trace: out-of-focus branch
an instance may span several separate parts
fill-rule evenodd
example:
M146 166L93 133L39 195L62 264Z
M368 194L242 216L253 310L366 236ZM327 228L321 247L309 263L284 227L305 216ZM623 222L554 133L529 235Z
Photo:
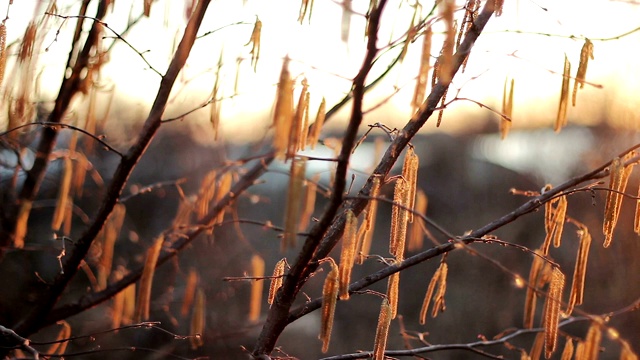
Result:
M253 185L258 178L266 171L269 164L274 160L274 156L270 155L253 166L231 189L227 195L226 195L211 208L209 212L199 223L194 225L192 230L180 236L177 240L173 242L170 248L160 254L157 262L156 267L160 266L176 255L187 245L206 229L217 218L219 213L221 212L240 196L246 189ZM100 303L109 299L140 278L143 270L143 266L133 270L122 279L110 285L101 291L85 295L77 301L73 303L64 305L54 309L47 317L45 324L51 324L79 313Z
M13 330L0 325L0 335L6 338L13 340L15 347L23 350L29 353L35 360L39 359L39 354L37 350L30 345L30 340L23 337L19 335Z
M92 243L102 228L105 222L119 198L123 188L132 171L154 137L161 124L161 117L164 112L171 90L179 73L184 66L195 41L196 35L211 0L200 0L197 5L185 29L183 37L165 74L162 78L156 98L135 144L129 149L120 162L114 174L112 181L102 202L95 218L91 224L76 242L75 246L63 264L64 273L59 274L43 295L38 304L15 328L21 333L29 334L40 328L45 318L58 299L60 295L77 271L81 262L85 257ZM106 6L102 1L101 7Z

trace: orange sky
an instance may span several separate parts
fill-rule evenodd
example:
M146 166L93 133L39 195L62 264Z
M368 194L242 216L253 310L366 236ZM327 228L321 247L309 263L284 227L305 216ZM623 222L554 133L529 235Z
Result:
M555 119L561 81L561 72L565 53L571 61L574 75L577 68L583 40L567 38L571 35L594 39L594 60L588 64L587 81L602 85L602 89L586 86L578 94L578 106L569 110L569 122L593 123L601 120L603 107L616 110L611 117L613 123L637 128L639 110L632 95L640 93L640 72L634 52L640 42L640 32L614 41L600 41L596 39L617 36L640 26L640 6L623 1L588 0L540 1L506 1L503 17L492 19L472 53L466 72L455 78L450 93L482 102L499 110L505 77L515 77L514 128L548 125ZM331 0L315 0L311 23L298 24L298 3L284 0L263 1L247 0L245 5L234 0L212 2L201 33L237 22L246 23L231 26L199 40L192 53L174 101L167 110L167 116L178 114L206 101L213 85L216 65L222 51L223 66L221 70L222 96L233 96L237 57L249 58L250 46L246 46L257 14L263 24L261 54L255 74L247 60L242 63L236 96L222 102L223 131L236 133L246 128L246 121L266 131L282 59L287 54L293 59L291 69L294 76L306 76L309 80L313 113L323 96L329 105L339 100L350 87L349 80L358 70L364 51L364 18L357 14L352 15L350 41L347 45L340 40L341 5ZM159 76L148 69L139 56L124 44L117 44L104 74L105 83L115 85L126 111L119 111L115 106L113 112L133 121L143 117L159 83ZM185 21L183 1L160 0L153 5L151 17L140 22L127 37L132 45L141 51L154 67L162 72L167 67L174 38ZM369 97L365 107L372 106L393 93L395 85L401 87L400 92L378 111L369 114L364 122L383 122L391 127L400 126L408 119L420 49L418 41L410 50L406 58ZM50 18L50 31L42 43L50 48L40 56L42 89L46 98L52 98L57 88L66 56L70 25L62 26L57 43L51 43L62 20ZM470 129L489 114L470 102L456 102L446 112L442 130ZM408 27L413 10L395 0L388 3L379 45L402 36ZM33 13L34 0L12 4L8 23L9 41L19 36ZM120 0L106 21L113 29L123 29L130 10L130 1ZM208 108L193 114L187 122L207 138ZM59 13L73 14L77 9L64 5L76 2L58 1ZM355 13L365 13L368 1L354 0L353 4ZM508 33L504 30L550 34L554 36ZM134 1L133 15L139 13L143 1ZM379 73L382 68L376 68L371 75ZM391 56L381 62L385 67ZM0 0L0 10L7 4ZM251 132L263 136L265 131Z

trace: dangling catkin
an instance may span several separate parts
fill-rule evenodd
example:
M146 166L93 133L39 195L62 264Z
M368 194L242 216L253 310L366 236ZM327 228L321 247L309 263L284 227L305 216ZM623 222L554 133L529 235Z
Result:
M571 360L574 352L574 347L572 339L568 337L567 336L565 346L561 355L561 360Z
M357 242L356 235L357 237L357 219L352 210L348 209L346 213L345 227L342 239L342 244L339 269L339 296L341 300L345 300L349 299L349 287L353 265L354 265Z
M135 312L134 316L135 322L141 322L149 319L149 314L151 295L151 291L157 260L160 254L164 240L164 235L160 235L155 241L147 250L146 258L142 275L140 280L139 291L137 298Z
M394 205L392 211L390 243L389 252L399 261L403 260L408 219L408 211L404 208L396 205L408 206L408 193L410 192L408 188L408 183L404 178L399 178L396 183L394 194Z
M548 360L555 350L557 344L558 328L562 298L562 294L565 280L565 276L558 267L553 267L552 278L546 300L543 317L544 321L545 347L545 356Z
M250 310L249 308L249 321L253 323L257 322L259 320L261 311L262 295L264 282L263 279L254 279L251 283ZM252 269L251 273L253 277L259 278L264 277L265 265L264 261L261 256L257 255L252 255L251 261L251 265Z
M59 185L58 197L52 222L52 229L54 232L59 230L62 225L68 204L69 195L71 186L72 174L72 170L73 168L71 160L69 157L63 157L63 163L62 178Z
M542 272L544 261L541 257L543 251L539 250L534 251L537 256L534 256L529 275L528 284L525 301L524 314L523 326L528 329L532 328L534 320L537 296L536 290L536 286L538 283L538 279L542 276Z
M583 303L584 288L589 250L591 242L591 236L588 230L585 226L581 226L581 228L577 231L579 239L579 246L573 277L571 291L568 306L566 311L566 315L570 315L575 305L579 305Z
M376 332L374 344L373 357L374 360L384 360L385 358L384 351L385 353L389 329L392 318L392 310L387 299L385 297L382 301Z
M306 159L293 158L291 162L291 167L284 221L285 225L281 248L283 252L296 246L296 242L297 230L299 225L301 202L303 194L302 188L304 183L306 164Z
M584 345L580 359L587 360L597 360L600 349L601 337L602 339L601 328L598 320L593 321L589 329L586 337L584 341Z
M339 270L333 259L329 258L331 269L326 278L324 283L322 295L322 307L321 328L319 338L322 342L322 352L326 353L328 350L337 300L339 289L339 283L338 279L339 275Z
M397 310L399 295L399 288L400 272L396 272L390 276L389 275L388 281L387 292L387 296L391 310L391 319L395 319L397 315Z
M501 139L505 139L511 127L512 123L513 96L514 94L514 79L511 79L510 85L508 88L508 78L506 78L504 85L503 92L502 115L500 123L500 127Z
M561 87L561 93L559 105L554 131L559 132L567 123L567 115L569 96L569 86L571 77L570 76L571 65L566 55L565 54L564 62L562 86Z
M585 42L581 50L579 67L578 68L574 83L573 93L572 98L572 105L575 106L576 105L576 101L578 86L581 90L584 87L587 69L589 59L594 59L593 50L594 47L592 42L588 39L585 39Z
M196 292L194 310L192 314L191 322L190 327L190 335L191 348L196 349L204 345L203 337L206 323L206 299L204 291L199 287Z
M369 253L375 225L378 201L373 199L368 202L366 209L362 212L366 214L358 232L358 241L356 262L359 264L363 264L366 257ZM372 179L372 185L369 196L374 198L379 195L380 187L380 177L377 176Z
M281 286L283 281L284 269L285 271L286 258L282 258L275 266L270 284L268 299L268 304L272 305L276 294L278 290Z
M604 246L605 248L610 245L613 235L614 230L618 220L623 198L622 194L626 189L627 184L635 163L625 167L625 161L636 155L633 151L621 159L617 158L613 160L610 166L610 189L613 190L608 192L605 207L605 217L603 225L603 234L605 235Z

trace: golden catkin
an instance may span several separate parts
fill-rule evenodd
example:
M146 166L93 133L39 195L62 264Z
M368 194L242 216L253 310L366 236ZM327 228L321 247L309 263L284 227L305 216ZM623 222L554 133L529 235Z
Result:
M399 178L396 182L394 194L394 205L392 211L390 242L389 252L399 261L403 260L408 219L408 211L404 208L396 205L408 206L408 195L409 191L408 187L408 183L404 178Z
M211 201L213 200L216 193L216 186L217 172L214 170L207 173L203 179L199 190L196 202L196 211L197 219L200 220L204 218L208 214Z
M420 217L416 217L413 222L411 228L409 232L409 237L407 245L407 249L410 251L417 251L423 248L424 233L423 228L424 224L424 220ZM414 209L417 213L426 214L428 205L428 199L426 195L422 190L418 189L416 193L416 199Z
M532 360L539 360L542 354L542 352L544 344L545 337L543 332L537 334L534 341L531 349L529 353L529 359Z
M190 337L191 349L196 349L204 345L203 337L206 323L206 299L204 291L199 287L196 292L194 309L192 315L190 327Z
M122 203L117 203L114 207L102 230L102 252L99 263L97 267L97 277L99 289L105 289L107 285L108 280L112 267L115 243L120 233L124 220L126 212L126 206Z
M569 61L567 56L565 55L564 61L563 74L563 78L562 82L560 100L555 124L554 131L559 132L567 123L567 114L569 98L569 86L571 77L570 75L571 65Z
M250 53L251 55L251 64L254 69L254 73L257 69L257 64L260 56L261 36L262 23L256 16L256 19L252 33L250 39L245 46L251 44L252 46Z
M419 159L412 147L409 147L406 154L403 166L402 172L402 176L407 182L407 189L408 193L406 195L407 206L410 210L414 210L416 193L417 185L417 179L419 164ZM408 221L413 222L413 211L407 211Z
M431 279L426 292L421 309L419 320L419 323L423 325L425 324L429 306L431 301L433 297L434 292L439 281L440 281L443 270L443 268L447 267L446 263L443 261L435 272Z
M584 282L585 284L588 257L591 241L591 236L587 228L582 226L578 231L579 245L573 277L571 291L567 309L566 312L569 316L572 313L574 306L582 304L584 292Z
M574 352L574 347L573 342L570 337L567 337L566 340L565 346L561 355L561 360L571 360L573 356Z
M122 323L124 310L125 292L120 290L113 298L113 302L111 314L111 328L114 329L120 327Z
M413 97L411 105L414 112L421 106L425 96L427 83L429 79L430 61L431 56L432 34L432 29L430 25L425 31L423 35L423 43L420 64Z
M71 159L68 157L64 157L63 161L62 178L59 185L58 196L52 223L52 231L59 231L64 219L64 216L67 212L68 201L70 192L73 168Z
M603 245L605 248L609 246L612 240L614 230L618 220L622 203L623 197L622 193L624 193L635 163L625 167L625 162L634 156L635 156L635 152L631 152L621 159L617 158L613 160L610 166L610 188L612 191L607 192L607 197L605 205L605 217L603 225L603 233L605 236L604 244Z
M36 38L37 28L36 22L30 22L25 31L21 45L18 55L18 61L23 62L26 60L31 59L33 55L34 46Z
M333 259L329 258L331 269L326 278L324 283L322 295L322 307L321 328L319 338L322 342L322 352L325 354L328 350L337 300L339 289L339 284L338 280L339 274L339 270Z
M533 256L533 260L529 274L528 285L525 300L523 326L528 329L532 328L534 320L537 296L536 288L539 278L542 277L542 273L544 262L540 255L542 255L542 250L536 250L534 251L537 256Z
M637 194L638 200L636 200L635 220L634 221L634 232L639 235L640 235L640 185L638 188L638 192Z
M249 321L253 323L257 322L259 320L261 311L262 296L264 281L263 279L253 279L251 285L251 289L249 313ZM264 277L265 265L264 261L260 255L252 255L251 262L251 277L260 278Z
M589 59L594 59L593 50L594 47L592 42L588 39L585 39L585 42L582 47L580 57L580 61L576 75L574 83L572 98L572 105L575 106L576 102L577 92L578 88L582 89L584 87L587 70L588 63Z
M584 347L582 350L581 359L586 360L594 360L598 359L598 355L600 350L600 344L602 337L601 329L599 321L593 321L589 329L586 337L584 341Z
M143 15L146 17L150 17L151 6L153 2L153 0L143 0L143 6L144 4L143 11Z
M505 81L503 91L502 114L500 123L500 127L501 139L505 139L512 125L512 111L513 107L514 85L514 79L511 79L509 87L508 77Z
M401 52L398 58L400 62L403 62L408 50L409 44L413 43L415 37L417 33L418 29L415 25L416 18L418 15L419 6L414 8L414 12L408 28Z
M285 225L281 248L283 252L296 246L297 229L299 225L301 202L303 194L302 188L305 181L306 159L293 158L291 162L290 175L284 221Z
M301 7L300 7L298 20L300 24L302 24L306 16L308 19L308 23L310 24L312 13L313 6L314 2L313 0L302 0L301 3ZM308 17L307 15L308 12Z
M387 291L387 296L391 310L391 319L395 319L397 315L397 310L399 295L399 288L400 272L396 272L389 276L388 280Z
M268 299L268 304L271 305L275 299L276 294L278 290L281 287L283 280L284 273L286 261L285 257L276 263L272 276L270 284Z
M181 309L180 313L182 317L186 317L188 314L190 309L193 304L195 296L199 278L198 274L196 270L192 268L189 272L186 283L185 288Z
M223 198L230 192L232 184L233 178L233 174L231 171L227 171L220 177L216 191L215 201L218 202ZM224 219L225 211L221 211L216 219L216 223L221 223Z
M437 289L436 293L433 299L434 303L432 310L432 317L436 317L439 313L445 311L446 308L445 303L445 297L448 271L448 267L446 262L441 262L439 270L439 285Z
M0 25L0 85L1 87L4 77L5 70L6 64L7 55L6 48L6 26L4 20Z
M65 321L60 321L55 324L62 326L57 336L54 341L56 341L50 345L50 347L44 352L48 354L59 355L63 355L65 352L69 341L62 341L71 337L71 328L69 324ZM58 357L57 355L53 357Z
M123 290L124 296L124 305L122 317L122 324L126 325L133 323L134 318L135 314L136 298L136 285L137 284L133 283Z
M378 204L377 200L370 200L367 205L367 206L363 212L365 215L362 223L358 232L358 239L356 263L363 264L366 257L369 254L375 225ZM380 177L376 176L372 180L372 185L369 196L374 198L379 195L381 182Z
M324 96L319 106L315 121L312 126L308 137L307 144L311 146L311 149L315 149L320 135L326 114L326 101Z
M392 310L388 301L385 297L382 301L376 332L374 343L373 358L375 360L384 360L385 358L384 351L385 353L389 329L392 318Z
M623 340L622 343L621 347L620 360L638 360L638 356L633 350L629 344L628 342Z
M320 174L316 174L310 181L305 181L306 184L305 189L306 196L304 198L304 204L302 205L302 209L300 221L298 229L302 232L306 230L314 213L317 194L317 184L320 179Z
M304 98L304 103L302 104L304 111L303 119L301 128L300 133L300 138L298 144L298 149L303 150L306 148L307 142L309 123L309 115L310 97L310 93L307 91Z
M455 4L455 0L444 0L440 2L440 13L444 21L446 29L445 32L445 38L442 49L439 62L439 73L438 78L441 83L446 86L450 84L452 79L453 63L453 54L455 42L455 34L456 32L454 20Z
M210 97L210 109L209 120L211 124L212 129L214 133L214 140L218 140L220 119L221 117L221 112L222 102L218 99L219 95L220 87L221 70L223 63L222 53L221 52L218 63L216 74L212 91Z
M134 321L137 322L147 321L149 318L149 314L151 295L151 291L157 260L160 254L164 240L164 235L160 235L155 241L147 250L146 259L140 281L139 292L137 298L134 317Z
M549 359L557 347L558 327L561 310L562 296L565 281L565 277L559 267L553 267L552 278L546 300L543 317L544 321L545 347L545 357Z
M574 359L583 359L584 349L585 349L585 345L584 341L578 341L576 345L575 344Z
M293 120L293 82L288 67L289 59L287 56L283 62L278 85L273 119L274 137L274 150L279 158L284 158L287 148Z
M342 239L342 244L339 268L339 296L341 300L345 300L349 299L349 287L353 265L354 265L357 242L357 219L352 210L348 209L346 213L345 227Z
M297 106L293 116L288 141L286 155L285 159L290 159L294 157L297 151L302 148L301 144L302 132L307 130L302 128L305 109L305 99L308 87L308 83L306 79L303 79L301 83L303 87L300 93Z
M545 230L546 234L543 247L543 254L547 256L550 245L553 243L555 248L560 246L562 233L566 219L567 201L565 196L561 196L550 200L545 205Z

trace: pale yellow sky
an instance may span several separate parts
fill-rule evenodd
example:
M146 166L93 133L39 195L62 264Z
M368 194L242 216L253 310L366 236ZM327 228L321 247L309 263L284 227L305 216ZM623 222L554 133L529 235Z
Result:
M184 112L206 101L213 87L216 65L222 52L223 66L221 70L223 133L243 132L250 120L253 130L250 135L263 136L267 128L282 59L286 54L292 58L291 71L294 76L307 77L310 85L312 114L324 96L329 106L340 100L351 85L349 79L356 74L364 53L364 18L356 14L352 15L350 41L347 45L340 40L342 9L337 0L315 0L311 22L297 23L299 1L278 1L246 0L246 4L235 0L221 0L212 2L200 33L238 22L246 23L231 26L199 40L191 55L172 102L167 110L167 117ZM504 15L491 20L473 51L466 72L455 78L450 93L482 102L499 110L505 77L515 77L514 128L551 124L556 114L564 55L572 62L572 75L577 69L583 40L567 38L571 35L595 39L616 36L640 26L640 6L624 1L592 0L505 1ZM602 90L587 86L578 93L578 107L569 109L569 120L590 123L602 120L602 106L619 111L611 120L626 122L626 126L637 126L639 113L634 95L640 93L640 75L636 54L640 40L639 32L614 41L594 41L594 60L589 63L587 80L602 85ZM127 119L140 121L159 84L159 79L129 47L120 43L115 47L104 73L105 83L115 85L119 95L112 113ZM160 0L153 5L150 19L144 19L126 36L161 73L167 67L174 40L185 22L184 1ZM367 115L365 123L382 122L392 127L401 126L410 117L410 104L420 53L420 41L410 48L406 59L368 96L365 108L376 104L393 93L395 86L401 86L401 91L377 111ZM51 100L57 88L68 50L70 23L62 27L56 43L51 44L62 20L49 18L50 30L43 42L48 51L40 56L42 91ZM401 36L407 29L413 11L403 2L392 0L387 7L380 39L380 46ZM489 114L470 102L456 102L446 111L442 129L451 131L472 128ZM32 15L36 0L15 2L10 8L10 18L7 23L9 41L19 37ZM117 0L115 9L105 21L114 29L122 30L130 13L139 14L143 1L133 1ZM256 73L250 67L248 42L256 16L263 22L261 54ZM192 114L181 126L195 126L202 138L209 138L208 125L209 109L204 109ZM75 14L74 1L58 1L59 14ZM233 99L237 57L248 58L242 64L238 84L238 94ZM369 1L353 0L355 13L365 13ZM385 67L395 53L385 57L372 73L371 79ZM504 30L551 34L555 36L508 33ZM5 9L7 0L2 0L0 9ZM425 127L434 128L433 121ZM435 44L432 53L438 53Z

